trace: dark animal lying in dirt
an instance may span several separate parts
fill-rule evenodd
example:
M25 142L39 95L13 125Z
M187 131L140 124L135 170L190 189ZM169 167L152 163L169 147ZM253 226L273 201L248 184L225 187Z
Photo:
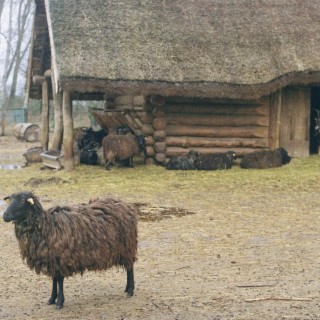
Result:
M37 197L29 192L14 193L5 199L9 204L3 216L5 222L13 221L15 228L15 234L20 247L22 258L26 259L27 265L37 273L50 276L53 280L52 294L47 304L56 304L57 309L62 308L64 303L63 283L64 278L87 271L105 270L114 266L121 266L127 271L127 284L125 290L130 297L134 292L134 272L133 265L136 260L137 248L137 218L138 210L135 206L110 198L92 200L87 204L71 206L58 206L44 210Z
M196 162L199 156L199 152L198 152L194 150L190 150L187 154L176 157L173 157L169 159L165 166L167 170L195 170L196 168Z
M231 169L233 164L233 160L235 160L236 156L235 152L231 151L229 151L225 153L209 154L200 154L197 159L196 162L196 169L199 170L218 170Z
M287 151L283 148L278 148L278 149L270 151L269 150L259 151L244 155L241 160L240 167L246 169L250 168L261 169L280 167L283 165L287 164L291 161L291 157L289 156Z

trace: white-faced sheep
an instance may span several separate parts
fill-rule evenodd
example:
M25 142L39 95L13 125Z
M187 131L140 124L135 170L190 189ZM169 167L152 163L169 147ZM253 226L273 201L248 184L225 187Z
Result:
M279 148L275 150L268 150L258 151L244 155L241 160L240 164L241 168L250 169L250 168L259 169L265 169L269 168L280 167L283 165L287 164L291 161L291 157L289 156L287 151L283 148Z
M233 164L233 160L236 159L236 155L234 151L229 151L225 153L207 154L200 154L197 159L196 164L196 169L199 170L218 170L231 169Z
M173 157L169 159L165 166L167 170L195 170L196 168L196 162L199 155L199 152L198 152L194 150L190 150L188 153L177 157Z
M133 167L133 157L139 155L143 152L145 160L146 156L145 145L145 140L143 135L136 136L130 132L123 135L123 134L120 135L113 131L108 134L102 141L103 150L103 154L105 161L105 168L109 171L111 164L115 165L117 161L121 161L124 166Z
M43 274L49 276L53 279L52 294L47 304L56 304L57 309L62 308L64 303L63 283L64 278L87 271L105 270L114 266L121 266L127 271L127 284L125 290L130 297L134 292L134 272L133 265L136 260L137 248L137 217L138 209L134 206L112 198L98 199L93 200L86 204L71 206L56 206L45 211L37 198L32 192L22 192L13 194L5 199L9 204L3 216L5 222L13 221L15 228L15 234L20 247L22 258L26 260L28 266L38 274Z

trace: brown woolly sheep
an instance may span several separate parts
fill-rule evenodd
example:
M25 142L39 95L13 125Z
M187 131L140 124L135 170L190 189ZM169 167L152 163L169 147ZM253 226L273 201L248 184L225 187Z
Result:
M291 157L289 156L287 151L283 148L279 148L271 151L269 150L257 151L243 156L240 164L241 168L250 169L250 168L259 169L265 169L269 168L280 167L285 164L287 164L291 161Z
M143 136L137 136L129 132L129 133L122 135L117 134L116 132L112 131L109 135L104 138L102 142L104 159L105 159L105 168L109 171L111 164L115 165L117 161L122 161L123 164L130 167L133 167L133 157L139 155L142 151L146 157L145 148L145 140Z
M133 265L136 260L137 248L137 208L121 201L110 198L92 200L87 204L83 204L72 206L56 206L45 211L36 196L30 192L20 192L4 198L9 204L3 216L5 222L12 221L15 227L15 234L20 247L22 258L26 260L27 265L37 273L47 275L53 279L52 294L47 304L56 304L56 309L62 309L64 302L63 284L64 278L87 271L105 270L114 266L121 266L127 271L127 283L125 291L131 297L134 292L134 274Z

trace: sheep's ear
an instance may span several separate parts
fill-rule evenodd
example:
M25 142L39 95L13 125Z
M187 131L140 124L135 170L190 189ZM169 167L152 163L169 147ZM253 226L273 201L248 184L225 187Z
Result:
M34 201L33 198L28 198L27 201L29 204L34 205Z
M6 203L7 204L9 204L11 201L9 196L7 197L5 197L4 200Z

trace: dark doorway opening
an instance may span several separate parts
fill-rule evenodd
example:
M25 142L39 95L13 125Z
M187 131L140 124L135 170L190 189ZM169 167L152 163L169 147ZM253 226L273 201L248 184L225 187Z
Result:
M316 118L320 117L320 87L314 87L312 88L311 89L311 102L310 123L310 154L317 154L319 146L315 132Z

